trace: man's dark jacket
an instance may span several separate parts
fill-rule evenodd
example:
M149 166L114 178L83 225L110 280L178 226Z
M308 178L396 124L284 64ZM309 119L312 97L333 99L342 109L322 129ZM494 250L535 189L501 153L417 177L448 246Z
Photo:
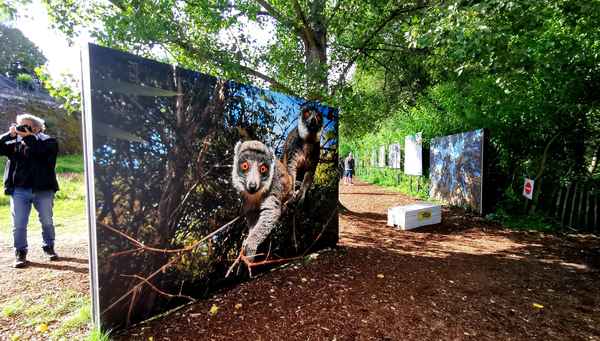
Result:
M5 167L4 178L5 193L11 196L16 186L22 186L30 188L34 191L46 191L50 190L55 192L59 189L55 171L56 160L58 152L58 144L56 139L42 133L35 135L30 135L24 138L20 142L16 142L16 137L13 137L8 133L0 135L0 155L7 156L8 161Z

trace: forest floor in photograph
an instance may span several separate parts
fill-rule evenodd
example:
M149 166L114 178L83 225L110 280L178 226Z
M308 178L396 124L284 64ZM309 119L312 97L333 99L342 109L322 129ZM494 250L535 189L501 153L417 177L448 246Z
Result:
M458 209L443 209L443 224L403 232L386 226L387 207L415 202L412 198L379 187L358 182L353 186L340 186L340 200L345 207L340 216L340 247L308 256L305 260L262 275L255 279L215 294L209 299L194 303L167 315L133 327L115 336L124 340L236 340L241 339L264 340L516 340L600 340L600 262L597 258L600 239L592 236L564 236L509 230Z

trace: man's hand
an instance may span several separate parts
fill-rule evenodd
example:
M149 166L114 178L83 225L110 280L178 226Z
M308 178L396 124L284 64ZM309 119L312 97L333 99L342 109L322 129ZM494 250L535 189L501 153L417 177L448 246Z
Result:
M16 128L15 127L16 134L20 136L22 138L24 138L31 135L34 135L31 131L26 129L26 132L21 132L23 131L16 130Z
M11 137L15 137L17 135L16 124L12 124L9 129L9 133Z

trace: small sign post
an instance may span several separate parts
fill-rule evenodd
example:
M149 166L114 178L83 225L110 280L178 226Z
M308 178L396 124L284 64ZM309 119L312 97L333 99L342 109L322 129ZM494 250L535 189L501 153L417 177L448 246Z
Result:
M526 178L525 181L523 189L523 196L529 199L530 200L532 200L533 194L534 184L534 180Z

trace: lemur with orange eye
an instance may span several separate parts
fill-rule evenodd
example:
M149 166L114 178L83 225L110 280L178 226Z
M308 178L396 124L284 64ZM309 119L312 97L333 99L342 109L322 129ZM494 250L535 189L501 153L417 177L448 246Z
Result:
M303 203L307 192L313 182L315 172L320 159L320 140L321 130L323 126L323 114L313 105L305 105L301 110L297 127L289 133L284 148L283 161L291 178L294 192L291 202ZM300 189L296 190L296 183L297 179L301 179Z
M267 238L280 219L282 212L282 205L290 198L292 186L291 180L284 165L278 160L272 150L259 141L246 141L237 143L234 149L234 160L232 172L232 183L241 195L243 203L243 214L246 219L249 230L248 235L242 246L242 254L250 262L254 261L258 248Z

